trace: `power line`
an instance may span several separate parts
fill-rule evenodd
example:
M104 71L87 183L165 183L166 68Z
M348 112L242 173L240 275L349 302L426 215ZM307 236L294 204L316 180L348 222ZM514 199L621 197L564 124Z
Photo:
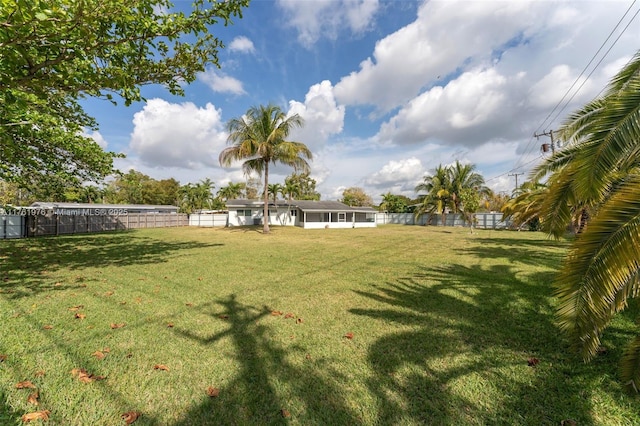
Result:
M569 94L606 44L621 24L637 1L633 0L631 4L614 27L579 75L560 100L535 130L534 135L541 129L552 115L559 107ZM557 118L566 108L606 57L639 13L639 8L630 20L586 78L551 121L552 124ZM531 137L527 143L526 147L512 170L516 170L525 166L519 164L523 158L531 154L533 147L533 137ZM601 90L598 96L603 91Z

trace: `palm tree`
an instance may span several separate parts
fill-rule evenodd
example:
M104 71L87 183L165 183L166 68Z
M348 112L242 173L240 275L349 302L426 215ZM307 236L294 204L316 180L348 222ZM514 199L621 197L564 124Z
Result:
M241 197L245 188L246 184L242 182L236 183L230 182L227 186L220 188L217 193L218 197L222 198L225 202L231 199L235 199Z
M268 187L268 196L272 196L273 198L274 204L277 204L277 198L278 194L282 194L283 196L285 195L281 192L285 189L284 188L281 184L277 183L273 184L269 184Z
M491 191L488 187L485 186L484 178L479 173L475 172L475 165L471 164L463 164L456 160L454 164L448 168L449 179L451 187L450 192L454 213L459 213L463 211L461 204L461 195L464 190L474 190L480 195L489 195Z
M534 224L539 223L542 205L545 200L548 196L548 189L546 185L535 181L526 181L513 191L513 197L505 202L501 209L503 216L503 220L511 219L514 225L519 228L527 224Z
M638 253L638 243L640 239L640 107L640 51L632 59L610 82L603 96L592 101L571 115L561 129L560 136L569 146L556 154L535 170L535 177L551 173L548 180L549 194L542 207L543 217L550 232L556 236L561 235L579 212L588 211L591 217L588 228L576 237L556 281L559 306L557 313L560 326L568 335L585 360L590 360L595 356L600 345L600 336L615 314L624 309L631 299L640 296L640 259ZM621 361L621 372L624 383L631 389L640 390L640 335L630 343Z
M312 153L303 143L286 140L292 130L303 125L303 119L297 114L287 117L280 107L271 104L266 106L251 107L243 117L230 120L227 126L229 131L228 142L231 146L224 149L219 156L220 165L228 167L235 161L244 161L242 167L246 176L255 171L260 175L264 175L263 198L264 203L263 218L263 233L269 233L268 189L269 169L270 164L280 163L291 166L296 170L309 171L309 165L306 160L312 160Z
M415 214L416 217L422 214L437 212L442 215L442 224L444 227L446 220L446 210L451 200L451 184L449 172L447 167L440 164L435 170L434 175L425 175L422 182L415 187L415 192L420 192L424 191L428 193L423 196L420 206L416 209Z

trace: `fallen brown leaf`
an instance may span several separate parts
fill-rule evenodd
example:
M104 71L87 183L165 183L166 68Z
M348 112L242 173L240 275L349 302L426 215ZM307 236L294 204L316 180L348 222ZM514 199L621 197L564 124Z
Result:
M116 329L124 327L127 324L123 323L111 323L110 326L111 329Z
M531 367L535 366L539 364L539 359L535 358L536 357L532 357L528 359L528 366L532 366Z
M7 355L1 354L0 355L0 362L4 362L8 357Z
M37 371L34 375L36 377L43 377L45 375L45 371L41 370Z
M281 409L281 416L284 418L289 418L291 415L289 411L285 409Z
M174 324L172 323L167 323L167 327L172 328L174 327Z
M27 399L27 402L34 405L38 405L39 404L38 400L39 396L39 393L37 389L36 390L36 391L30 394Z
M201 281L204 279L202 277L198 277L198 280Z
M577 426L577 422L575 420L571 419L565 419L561 421L561 426Z
M354 338L354 334L351 332L349 332L345 334L344 337L348 339L352 339Z
M86 383L90 383L94 381L101 380L105 379L107 377L103 376L99 376L92 374L88 373L85 369L81 369L75 368L70 371L72 375L77 377L81 382Z
M125 305L128 303L125 301L121 301L120 303L121 305Z
M272 311L271 314L273 316L278 316L283 315L283 312L281 311Z
M221 391L217 388L211 386L207 388L206 392L209 397L218 397L220 392Z
M76 313L74 316L75 319L85 319L86 317L86 315L81 313Z
M104 352L98 350L91 354L92 356L96 357L96 359L100 360L104 359L106 355L105 354Z
M287 319L291 318L295 318L295 315L292 313L287 313L284 318Z
M106 353L110 353L110 348L108 347L106 347L102 349L102 352Z
M113 295L115 293L112 291L106 291L104 295L108 297Z
M185 303L186 306L191 307L193 306L193 303L187 302L189 303Z
M38 420L38 419L46 421L49 419L50 410L42 410L44 411L39 411L26 414L21 417L22 421L25 423L27 423L33 420Z
M131 411L124 413L120 416L125 422L125 424L129 425L135 422L141 415L141 413L134 411Z
M36 389L36 387L32 382L27 380L28 381L24 381L16 383L15 386L16 389L26 389L24 388Z
M221 319L225 319L225 320L229 318L229 315L222 314L218 316Z
M51 325L47 325L43 326L43 329L48 330L54 329L53 328L53 326Z
M77 311L85 307L83 306L85 305L76 305L78 306L69 307L68 310L71 311Z
M310 354L306 354L305 358L308 360L311 360L311 355Z
M169 371L169 369L166 365L160 364L155 364L153 368L157 370Z

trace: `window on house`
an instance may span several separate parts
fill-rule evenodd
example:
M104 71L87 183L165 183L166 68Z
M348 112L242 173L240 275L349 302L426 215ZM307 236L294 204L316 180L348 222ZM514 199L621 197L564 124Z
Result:
M239 217L242 216L248 217L252 216L252 211L249 209L245 209L247 210L239 210L238 209L237 214Z

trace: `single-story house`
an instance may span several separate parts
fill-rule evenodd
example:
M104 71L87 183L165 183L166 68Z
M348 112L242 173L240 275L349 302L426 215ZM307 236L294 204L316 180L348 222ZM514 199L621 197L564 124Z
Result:
M298 226L308 229L331 228L353 228L376 227L376 209L369 207L351 207L336 201L320 201L300 200L284 201L269 202L269 225ZM228 226L257 225L263 223L263 201L257 200L233 199L227 201L228 221Z
M83 216L116 215L137 214L141 213L148 214L176 214L178 211L178 207L169 205L149 205L127 204L104 204L82 203L58 202L35 202L30 205L29 209L42 212L49 211L56 215Z

